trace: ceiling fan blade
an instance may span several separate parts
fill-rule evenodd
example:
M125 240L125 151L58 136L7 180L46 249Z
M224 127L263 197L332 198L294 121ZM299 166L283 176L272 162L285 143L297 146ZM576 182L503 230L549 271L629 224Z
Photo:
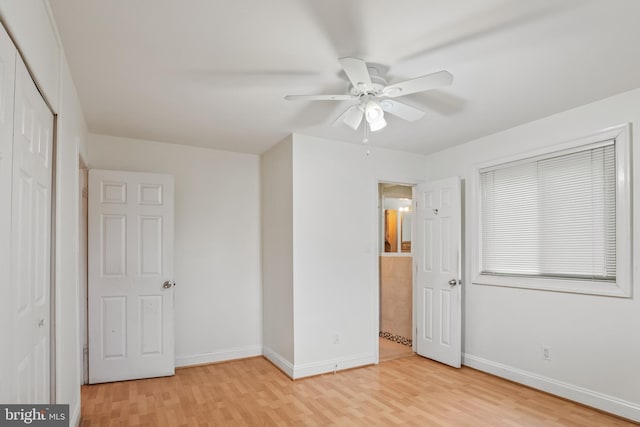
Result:
M359 90L367 91L373 89L371 78L365 61L358 58L344 57L339 59L340 62L347 76L354 87Z
M287 100L295 100L318 101L336 101L353 100L358 98L351 95L288 95L284 97Z
M450 85L453 81L453 77L448 71L440 71L438 72L415 78L403 81L386 86L382 91L385 96L393 98L394 97L402 96Z
M380 101L380 105L383 110L388 113L410 122L416 121L420 119L424 116L424 112L416 108L400 102L393 100L389 99L385 99Z

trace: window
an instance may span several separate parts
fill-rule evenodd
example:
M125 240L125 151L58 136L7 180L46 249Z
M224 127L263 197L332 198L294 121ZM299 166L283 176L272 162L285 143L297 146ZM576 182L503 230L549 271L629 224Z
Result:
M478 215L477 276L474 283L621 296L630 296L630 247L629 130L627 126L607 131L522 158L477 168Z

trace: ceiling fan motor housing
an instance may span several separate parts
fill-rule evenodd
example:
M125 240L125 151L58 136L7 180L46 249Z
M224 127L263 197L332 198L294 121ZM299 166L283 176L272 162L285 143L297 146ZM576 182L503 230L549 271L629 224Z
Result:
M371 75L372 88L368 90L364 87L357 87L351 84L349 88L349 93L353 96L361 97L365 95L378 96L383 95L383 90L387 85L386 79L380 76L376 75Z

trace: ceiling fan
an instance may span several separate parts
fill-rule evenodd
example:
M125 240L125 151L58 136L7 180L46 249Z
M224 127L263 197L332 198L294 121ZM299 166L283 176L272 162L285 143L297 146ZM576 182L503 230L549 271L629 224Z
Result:
M359 128L363 119L366 119L365 135L368 130L374 132L384 128L387 124L383 113L388 113L408 121L415 121L421 119L424 115L424 111L393 99L398 97L450 85L454 78L448 71L442 71L387 85L386 79L378 72L378 68L373 65L369 65L362 59L350 57L344 57L339 60L351 84L347 94L327 95L286 95L285 100L330 101L358 101L346 110L333 122L332 126L343 123L355 130Z

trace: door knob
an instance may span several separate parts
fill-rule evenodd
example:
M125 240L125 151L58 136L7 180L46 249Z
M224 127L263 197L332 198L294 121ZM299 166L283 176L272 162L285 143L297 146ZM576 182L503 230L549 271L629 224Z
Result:
M458 284L458 280L454 279L452 279L448 281L448 284L452 286L456 286Z
M162 286L163 286L164 289L168 289L172 287L173 286L175 286L175 282L169 281L165 281Z

